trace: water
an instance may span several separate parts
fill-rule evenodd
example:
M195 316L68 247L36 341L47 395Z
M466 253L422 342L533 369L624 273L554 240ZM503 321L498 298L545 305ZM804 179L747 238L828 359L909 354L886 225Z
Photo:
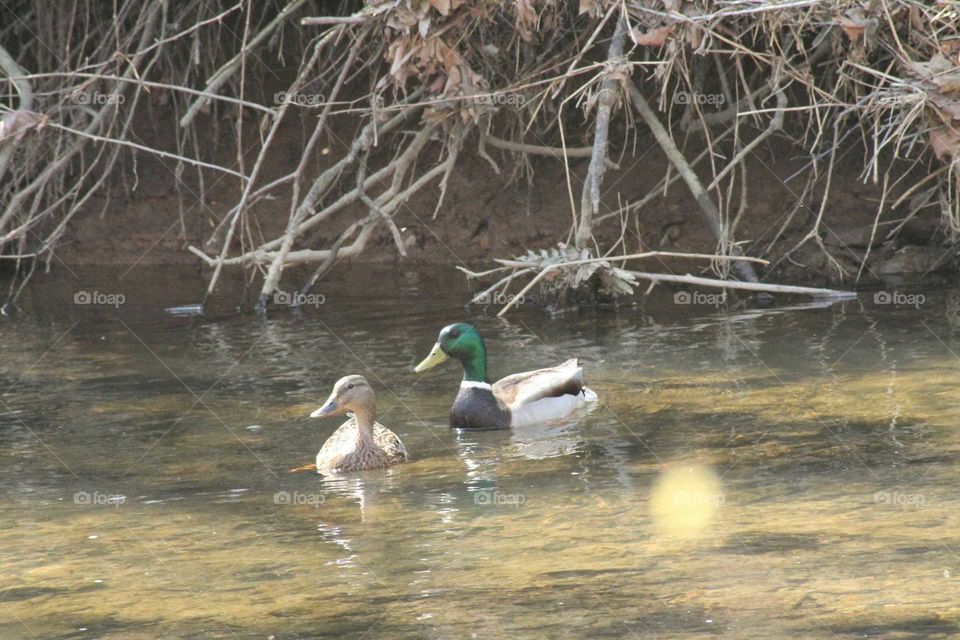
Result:
M209 638L646 638L945 638L960 635L960 405L960 342L947 319L948 291L928 291L920 305L875 305L872 294L831 306L755 311L676 305L666 291L636 309L570 314L553 320L527 308L503 321L461 309L467 289L449 274L384 273L387 268L322 285L323 304L296 312L280 309L264 321L229 309L242 293L233 286L205 318L162 311L198 301L205 283L191 272L159 282L137 275L103 274L88 281L33 281L16 314L0 322L0 638L86 639ZM452 363L418 376L410 369L429 349L440 326L461 318L476 321L487 341L494 376L580 357L603 404L580 421L517 432L455 433L445 423L459 375ZM378 390L379 419L403 437L412 461L392 469L329 479L288 470L308 463L340 420L308 420L338 376L364 373ZM122 304L73 305L78 289L123 296Z

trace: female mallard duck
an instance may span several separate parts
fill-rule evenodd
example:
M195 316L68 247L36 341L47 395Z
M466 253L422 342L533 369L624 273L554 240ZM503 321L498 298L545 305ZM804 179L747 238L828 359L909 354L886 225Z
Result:
M420 373L452 357L460 361L464 370L464 377L451 410L450 423L453 428L476 429L501 429L550 421L565 417L581 406L597 400L596 393L584 386L582 370L574 358L554 367L510 375L491 385L487 378L486 350L482 338L473 326L461 322L443 327L431 352L413 371Z
M324 405L310 414L311 418L334 416L350 412L353 416L341 425L324 444L316 457L316 469L322 473L345 472L386 467L406 461L408 457L407 451L398 436L381 424L375 421L375 409L374 392L365 378L359 375L349 375L337 381L330 396Z

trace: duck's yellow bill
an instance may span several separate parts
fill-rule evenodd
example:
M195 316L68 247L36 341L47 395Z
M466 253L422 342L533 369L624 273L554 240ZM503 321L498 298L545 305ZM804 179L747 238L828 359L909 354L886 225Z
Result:
M439 343L436 343L427 357L416 366L414 370L415 373L419 373L427 370L447 360L448 356L443 351Z

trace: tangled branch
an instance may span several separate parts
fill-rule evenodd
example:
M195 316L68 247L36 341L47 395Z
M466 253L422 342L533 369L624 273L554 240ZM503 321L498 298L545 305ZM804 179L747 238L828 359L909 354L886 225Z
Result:
M656 204L679 179L693 196L715 241L714 275L757 283L756 264L738 257L761 249L737 238L738 224L752 213L748 160L775 136L808 154L799 203L788 214L775 238L797 223L806 224L796 245L815 244L840 273L848 273L821 239L834 214L830 200L838 158L855 145L864 150L861 177L882 191L873 233L883 216L906 203L910 208L886 236L895 235L917 212L936 207L953 242L960 236L960 17L954 4L895 0L866 7L858 2L715 0L700 3L608 0L485 2L470 0L411 0L338 3L323 16L306 0L86 3L77 15L52 17L46 4L27 13L25 0L0 7L0 16L23 14L25 20L4 20L0 70L10 88L0 100L0 258L26 264L50 259L71 218L121 184L128 195L137 189L137 158L145 153L169 165L179 188L195 195L204 222L213 218L208 237L193 240L188 249L212 268L207 295L214 293L224 267L242 267L263 275L257 306L265 309L289 266L312 263L316 268L306 287L339 260L360 254L378 228L389 235L400 256L407 247L394 216L418 216L406 204L419 190L436 186L436 215L468 139L496 172L509 161L532 177L534 156L565 163L573 248L600 260L599 239L612 234L621 245L629 218ZM670 163L656 187L639 201L612 208L620 193L603 191L606 169L631 165L628 138L638 131L634 110ZM282 127L300 122L311 132L295 152L296 169L279 177L266 178ZM202 196L220 180L235 181L239 195L222 216L209 209ZM325 158L333 121L353 123L355 133L338 158ZM264 232L265 201L288 201L281 232ZM275 76L292 61L283 101L270 101L265 78ZM162 113L173 122L159 135L143 136L150 113Z

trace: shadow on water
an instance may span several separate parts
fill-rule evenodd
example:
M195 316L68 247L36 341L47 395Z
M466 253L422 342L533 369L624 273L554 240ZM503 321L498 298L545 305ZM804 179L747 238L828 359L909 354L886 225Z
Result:
M204 316L170 315L162 310L197 301L204 282L190 273L164 284L107 274L81 285L87 292L124 293L123 305L73 304L79 284L34 280L19 312L0 323L0 637L123 640L157 638L625 637L954 637L959 631L960 437L956 429L960 342L951 325L951 292L926 291L923 304L905 307L862 300L732 312L672 303L672 295L656 292L641 307L547 318L528 308L502 321L484 307L463 311L467 292L439 273L360 273L321 286L324 304L299 310L275 309L264 319L234 311L239 283ZM447 413L460 376L452 364L419 376L411 371L445 323L465 318L485 334L494 377L579 356L602 403L587 415L553 425L502 432L459 433L447 429ZM353 372L367 375L377 390L378 419L402 436L412 460L393 469L327 478L288 470L308 463L339 421L307 419L338 377Z

